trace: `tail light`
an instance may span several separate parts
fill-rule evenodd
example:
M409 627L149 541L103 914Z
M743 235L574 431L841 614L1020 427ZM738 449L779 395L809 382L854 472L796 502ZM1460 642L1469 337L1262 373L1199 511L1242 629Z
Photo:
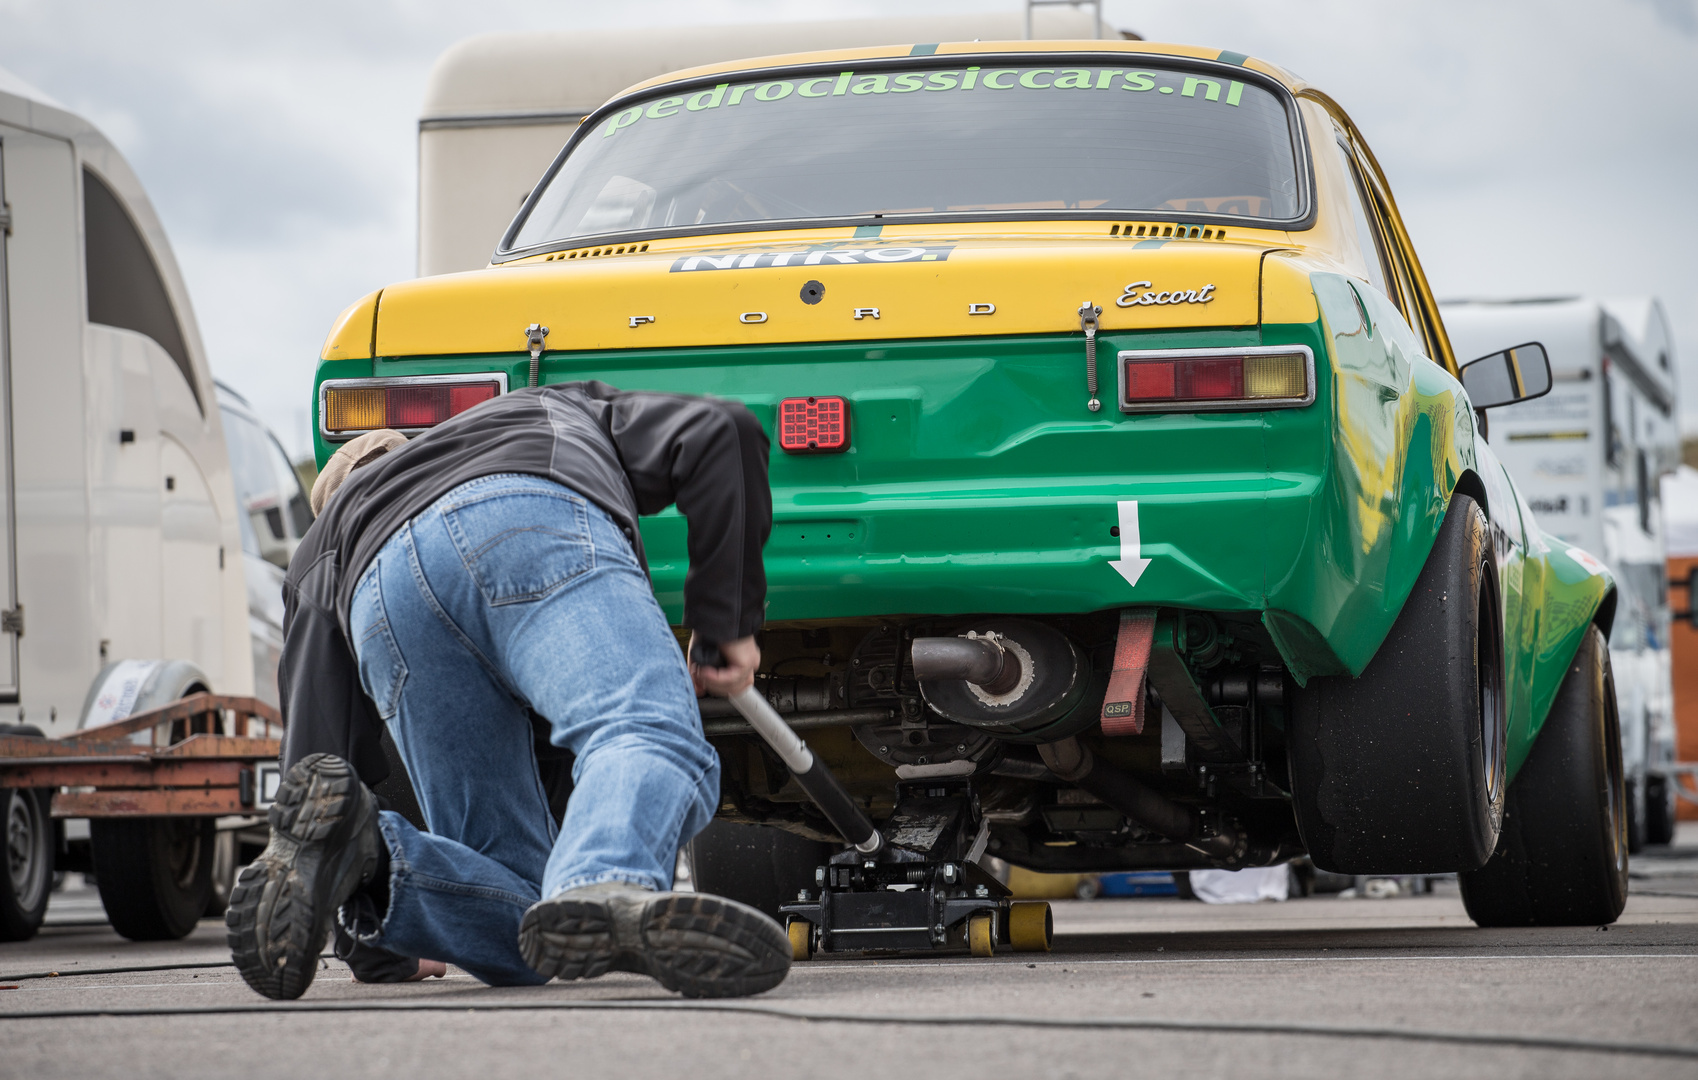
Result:
M778 424L780 449L794 454L843 452L849 446L849 410L847 401L841 397L785 398L780 405Z
M1257 409L1308 405L1315 399L1313 355L1306 346L1164 351L1129 350L1118 353L1122 412Z
M337 442L368 431L387 428L412 433L427 430L481 403L506 393L506 373L480 373L472 375L422 376L381 379L326 380L319 388L320 429L326 438Z

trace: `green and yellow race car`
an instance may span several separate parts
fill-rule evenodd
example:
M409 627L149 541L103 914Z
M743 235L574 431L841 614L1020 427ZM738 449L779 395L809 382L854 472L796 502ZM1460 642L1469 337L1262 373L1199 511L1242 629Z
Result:
M985 857L1044 872L1263 866L1306 853L1319 868L1355 874L1459 872L1468 912L1482 925L1610 923L1627 892L1623 786L1607 648L1614 584L1598 561L1542 532L1487 443L1486 410L1540 395L1551 385L1543 349L1528 342L1460 366L1382 172L1352 122L1330 97L1275 66L1237 54L1135 41L930 44L775 57L677 72L629 89L583 121L523 207L485 270L393 284L348 308L325 343L316 386L318 457L371 428L421 431L502 392L570 379L719 395L744 401L769 428L774 508L761 692L880 826L886 848L874 859L846 847L782 762L724 702L703 702L704 726L724 760L721 819L695 843L697 883L788 917L798 957L817 949L1045 947L1046 913L1011 903ZM644 522L655 592L677 622L687 564L684 519L669 511Z

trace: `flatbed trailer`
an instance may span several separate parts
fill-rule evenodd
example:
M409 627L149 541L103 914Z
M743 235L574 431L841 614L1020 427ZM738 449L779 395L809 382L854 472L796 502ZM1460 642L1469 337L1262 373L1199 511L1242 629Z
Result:
M51 817L102 819L251 815L263 810L276 786L282 720L276 708L254 697L198 693L163 707L139 713L120 721L59 738L15 734L0 736L0 788L24 788L51 791Z

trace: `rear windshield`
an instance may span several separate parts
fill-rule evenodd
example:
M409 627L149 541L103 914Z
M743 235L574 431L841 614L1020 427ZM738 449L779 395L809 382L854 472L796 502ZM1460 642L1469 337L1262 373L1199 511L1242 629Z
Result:
M1257 84L1180 68L1066 65L1052 59L1047 66L886 67L690 86L611 106L578 135L510 236L509 251L613 234L842 219L906 219L1133 213L1289 221L1304 214L1291 122L1282 100Z

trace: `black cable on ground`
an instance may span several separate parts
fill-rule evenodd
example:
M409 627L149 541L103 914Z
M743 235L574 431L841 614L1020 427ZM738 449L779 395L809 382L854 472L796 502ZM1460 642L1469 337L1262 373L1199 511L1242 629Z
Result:
M0 1012L0 1020L84 1019L104 1017L141 1017L356 1012L430 1012L609 1011L736 1014L805 1022L920 1027L985 1026L1098 1031L1178 1031L1196 1034L1248 1034L1350 1039L1367 1039L1675 1058L1698 1060L1698 1045L1639 1043L1569 1037L1449 1031L1271 1021L1217 1021L1145 1018L1084 1018L981 1015L908 1015L807 1012L747 1001L698 1002L677 1000L629 1001L564 1001L506 1000L468 1003L464 1001L385 1001L259 1002L201 1006L61 1009Z
M0 983L52 978L66 978L97 975L115 975L135 973L144 973L185 969L203 969L235 966L231 961L203 962L177 963L154 965L88 969L78 968L6 975L0 975Z

